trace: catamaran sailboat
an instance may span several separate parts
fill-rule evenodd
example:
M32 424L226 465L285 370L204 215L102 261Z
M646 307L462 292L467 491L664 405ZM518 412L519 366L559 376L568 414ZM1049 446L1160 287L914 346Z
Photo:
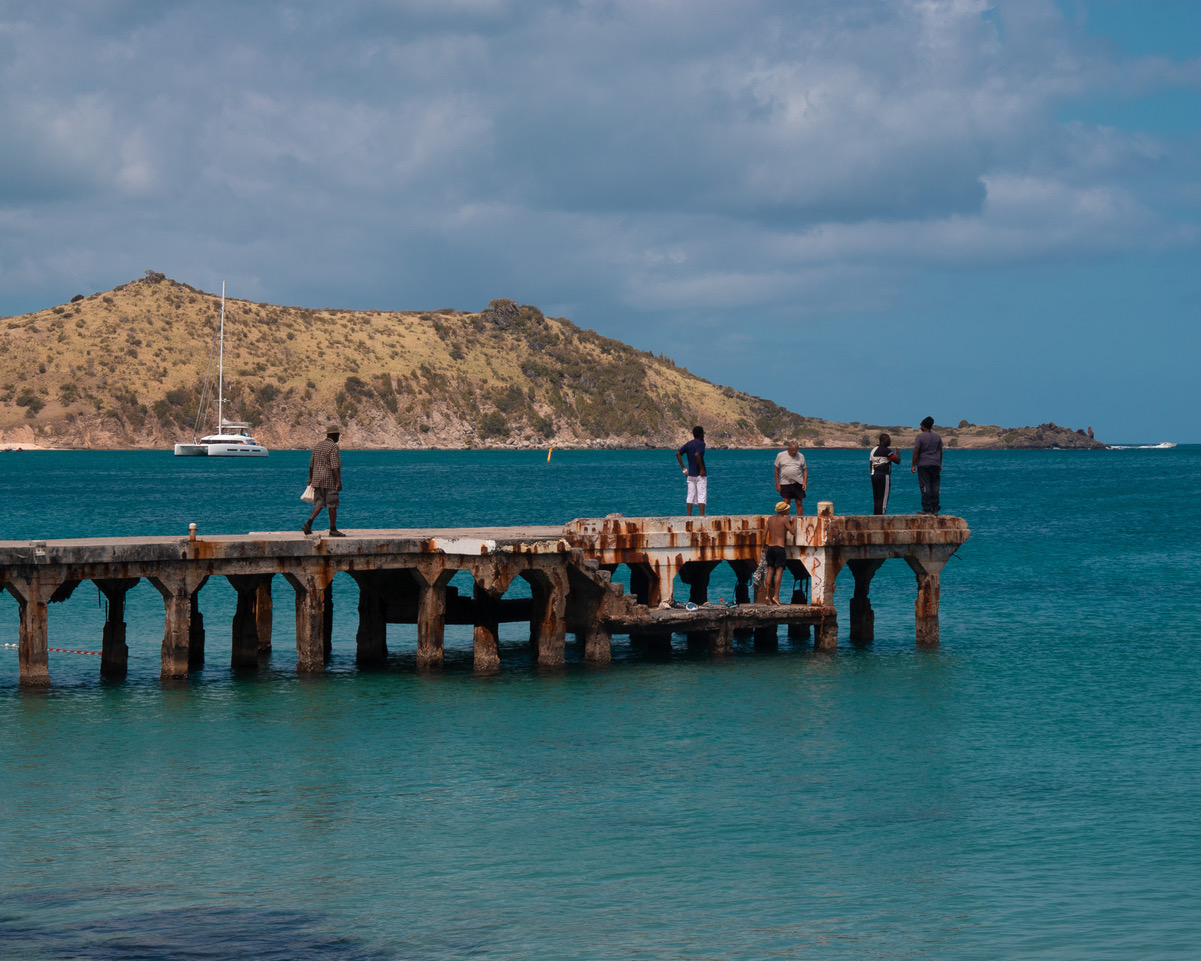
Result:
M218 412L216 432L196 439L191 443L177 443L174 447L174 456L207 456L256 457L268 456L269 451L249 434L250 425L246 423L225 421L223 415L223 344L225 301L225 285L223 281L220 317L218 360ZM197 426L205 411L203 400L197 415Z

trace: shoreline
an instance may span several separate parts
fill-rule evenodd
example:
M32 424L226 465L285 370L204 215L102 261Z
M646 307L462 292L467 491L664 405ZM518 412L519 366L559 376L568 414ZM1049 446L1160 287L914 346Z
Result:
M656 450L671 453L674 447L589 445L560 445L437 447L359 447L352 444L343 444L343 451L368 452L480 452L605 451L647 451ZM1141 443L1125 443L1083 448L979 446L944 448L949 453L984 451L1004 452L1013 451L1050 451L1082 453L1129 449L1170 449L1189 444ZM121 453L156 452L173 455L171 448L157 447L68 447L31 444L0 445L0 453L39 452L98 452ZM731 446L708 444L708 450L753 451L773 451L781 449L780 445L751 446ZM826 445L819 447L800 447L802 453L815 453L825 451L869 451L871 447ZM312 448L304 447L288 448L278 447L273 452L307 452ZM908 450L908 446L897 446L898 451Z

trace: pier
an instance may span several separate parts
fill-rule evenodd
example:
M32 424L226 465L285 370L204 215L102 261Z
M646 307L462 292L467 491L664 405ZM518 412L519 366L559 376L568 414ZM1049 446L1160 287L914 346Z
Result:
M902 559L916 575L915 640L920 648L938 647L940 572L971 531L960 517L920 515L839 516L830 502L820 502L817 515L800 517L795 542L787 547L787 569L805 588L781 606L769 605L752 576L764 545L764 515L575 519L560 527L348 531L343 539L289 532L159 537L0 542L0 585L19 605L19 683L23 688L48 686L52 604L66 600L84 580L93 582L108 602L101 640L100 674L121 679L128 669L124 597L144 578L158 590L164 601L161 677L182 679L205 663L206 631L197 595L212 577L225 577L237 593L236 609L229 630L231 668L254 669L261 652L270 650L274 612L273 581L280 575L293 591L298 672L321 673L329 656L333 618L332 584L336 574L347 573L358 585L356 657L360 667L378 666L386 659L386 626L391 623L416 624L418 669L441 667L445 624L473 626L475 671L500 670L499 624L526 622L539 665L564 664L568 634L573 634L587 662L608 662L612 635L626 635L652 646L680 633L718 655L731 652L736 635L770 642L783 624L794 639L813 635L814 648L832 651L839 641L834 595L838 574L848 567L854 583L847 636L853 644L869 644L875 631L869 584L885 560ZM712 605L708 590L713 569L725 562L735 575L734 605ZM693 610L673 605L676 577L687 587ZM464 570L474 582L468 597L449 583ZM528 584L530 597L505 597L518 577ZM611 576L623 564L629 569L629 592Z

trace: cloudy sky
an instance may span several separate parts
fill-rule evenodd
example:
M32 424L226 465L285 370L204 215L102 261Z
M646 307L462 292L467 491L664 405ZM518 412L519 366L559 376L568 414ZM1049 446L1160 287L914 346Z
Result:
M315 307L476 309L507 296L670 358L703 376L827 419L913 424L929 412L940 422L1091 425L1103 440L1201 442L1197 387L1201 332L1201 2L1185 0L390 0L299 2L128 0L0 0L0 315L40 309L159 270L182 282L252 300Z

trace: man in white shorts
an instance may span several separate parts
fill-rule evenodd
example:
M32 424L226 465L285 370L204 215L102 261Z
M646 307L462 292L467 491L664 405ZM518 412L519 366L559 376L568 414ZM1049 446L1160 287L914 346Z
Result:
M707 499L707 475L704 459L705 444L703 427L697 426L693 428L693 439L677 450L676 454L678 463L687 479L686 514L691 516L694 504L699 505L699 516L705 516ZM687 455L687 467L683 458Z

